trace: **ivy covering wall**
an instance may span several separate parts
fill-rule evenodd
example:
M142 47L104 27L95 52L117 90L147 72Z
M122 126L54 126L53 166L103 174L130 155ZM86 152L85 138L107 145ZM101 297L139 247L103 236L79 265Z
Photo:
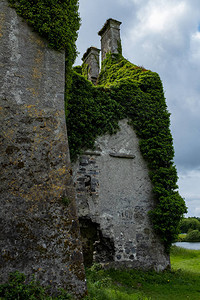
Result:
M168 251L177 234L178 223L186 209L184 201L176 190L177 174L173 161L174 152L172 142L172 137L169 128L170 123L161 81L157 74L131 64L120 55L106 55L108 59L104 60L97 87L93 86L81 73L81 68L76 68L72 77L73 81L69 92L70 71L76 56L76 48L75 43L80 23L78 12L78 0L8 0L11 7L15 8L17 13L27 21L40 35L48 40L50 47L59 51L65 49L66 53L66 111L71 157L73 161L83 149L94 148L95 138L106 133L114 134L118 129L118 121L124 118L129 118L130 124L135 130L140 140L140 150L148 164L152 181L156 207L149 214L155 229L159 234Z
M37 32L43 37L47 39L50 47L56 50L61 50L65 49L66 55L66 72L69 73L74 62L77 54L76 47L75 43L78 35L78 31L80 26L80 19L78 11L78 0L8 0L11 7L15 8L16 12Z
M71 156L72 160L76 159L81 150L93 148L95 140L98 136L107 133L114 134L118 129L118 121L124 118L128 118L130 124L135 130L140 141L140 146L141 152L149 167L149 174L153 185L153 189L155 200L155 209L149 212L150 218L156 231L160 236L168 252L171 245L175 240L177 236L179 222L186 210L185 202L176 190L177 174L176 169L173 163L174 151L172 138L169 127L170 123L169 114L167 110L162 84L158 74L132 64L125 59L120 55L107 54L107 58L104 60L101 72L96 87L83 76L81 67L75 67L73 75L73 81L67 105L67 124Z

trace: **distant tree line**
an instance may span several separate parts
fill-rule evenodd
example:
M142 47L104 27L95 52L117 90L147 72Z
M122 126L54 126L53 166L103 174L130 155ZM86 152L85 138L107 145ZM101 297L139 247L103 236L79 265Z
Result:
M184 218L180 223L180 231L181 233L185 233L186 235L185 237L178 239L182 241L193 242L200 242L200 218L198 217L190 217L188 218Z

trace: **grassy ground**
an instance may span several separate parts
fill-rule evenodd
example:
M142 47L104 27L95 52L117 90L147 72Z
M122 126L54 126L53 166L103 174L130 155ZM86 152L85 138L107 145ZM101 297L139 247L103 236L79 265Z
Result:
M172 270L159 273L153 271L145 272L134 270L125 271L123 270L103 270L99 265L95 265L86 271L89 295L84 299L91 300L164 300L200 300L200 250L188 250L173 246L171 253L171 258ZM0 285L0 300L18 300L16 299L23 300L36 299L41 300L52 299L73 299L63 291L60 294L53 298L48 296L48 292L43 288L34 280L28 284L25 283L25 275L17 272L10 277L9 283Z
M200 250L190 250L179 247L175 247L175 245L172 249L171 256L171 261L172 269L176 270L180 269L186 271L184 272L189 272L193 274L199 274L200 276Z
M113 300L117 299L138 300L181 300L187 299L192 300L200 300L200 251L194 250L188 250L180 248L174 246L172 249L171 256L172 271L167 271L163 273L149 272L145 272L133 270L128 271L110 270L102 270L98 265L94 266L86 271L88 284L89 296L85 299L100 300Z

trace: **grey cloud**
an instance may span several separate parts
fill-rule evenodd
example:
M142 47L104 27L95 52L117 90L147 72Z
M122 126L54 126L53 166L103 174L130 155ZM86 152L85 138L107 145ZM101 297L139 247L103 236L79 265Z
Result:
M200 178L200 166L199 168L191 170L192 171L183 170L185 171L180 172L180 177L178 182L179 184L179 188L181 195L185 198L186 204L188 207L188 212L187 216L200 216L200 184L199 186Z
M186 217L192 217L194 216L199 217L200 215L200 209L199 205L200 199L193 200L187 199L185 199L186 203L187 208L188 206L188 211L186 215Z

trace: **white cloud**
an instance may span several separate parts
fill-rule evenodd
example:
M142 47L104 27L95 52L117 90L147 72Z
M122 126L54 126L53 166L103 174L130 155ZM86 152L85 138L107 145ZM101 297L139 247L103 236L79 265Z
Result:
M198 31L196 32L195 33L191 35L190 48L191 55L190 60L191 63L198 64L199 66L200 62L200 32Z
M190 48L190 31L196 21L192 16L193 10L191 6L185 1L179 1L175 0L171 1L150 0L145 3L147 4L138 6L136 17L132 22L132 26L127 30L125 41L126 55L131 56L131 52L134 57L137 60L143 59L145 64L155 66L162 65L166 62L172 64L175 58L183 55L186 49Z
M148 32L156 33L160 33L160 32L164 33L170 30L176 31L177 29L178 20L182 18L185 14L186 16L187 8L187 4L183 2L177 3L176 3L169 1L149 1L149 3L146 7L145 10L143 9L140 10L138 16L139 22L140 20L140 25L143 25L145 30Z

